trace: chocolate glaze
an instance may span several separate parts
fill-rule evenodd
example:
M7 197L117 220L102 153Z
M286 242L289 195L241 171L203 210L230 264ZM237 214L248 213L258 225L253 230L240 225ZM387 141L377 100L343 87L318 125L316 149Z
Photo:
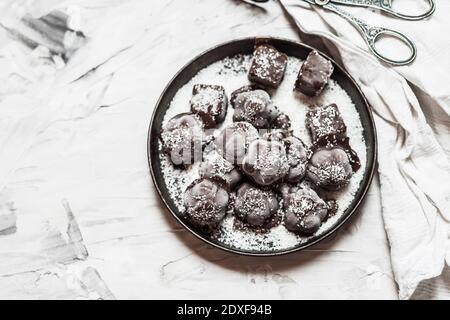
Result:
M234 212L236 216L243 220L252 227L263 227L266 223L278 210L279 206L276 194L267 189L262 189L248 183L244 183L237 188L234 204Z
M272 216L266 220L262 226L256 227L251 225L247 222L239 218L234 220L233 227L239 230L250 230L258 234L262 234L270 232L271 229L279 225L282 221L282 215L280 211L278 211Z
M333 134L340 137L345 137L347 133L347 128L337 105L333 103L329 105L311 108L306 115L305 124L311 136L313 142L314 142L324 136L328 135Z
M330 135L320 139L313 147L313 152L308 164L306 172L308 179L318 187L332 191L340 190L349 184L351 178L355 171L360 168L360 163L355 152L349 147L348 138L342 138L335 135Z
M205 128L214 128L225 119L228 103L224 88L222 86L216 85L196 84L193 88L193 95L190 102L192 112L198 115L203 121L205 125Z
M275 129L279 129L288 130L291 128L291 122L290 117L286 114L281 112L276 119L272 122L271 127L271 128Z
M287 229L295 233L308 234L313 234L319 229L322 223L327 217L329 208L324 200L320 198L316 192L306 185L299 186L287 187L283 192L283 197L282 206L285 214L284 217L284 223Z
M294 136L289 136L291 137L286 137L283 141L285 146L289 167L288 173L285 178L286 181L292 183L297 183L302 181L305 176L307 166L311 153L309 149L302 140Z
M361 167L361 163L359 157L356 152L352 149L350 145L350 141L349 137L341 137L337 135L332 134L323 137L317 141L313 146L313 153L320 148L326 148L339 147L343 149L347 154L350 163L352 167L353 172L357 172Z
M327 219L335 215L337 212L339 208L339 206L336 200L334 199L329 199L324 201L326 202L328 208L328 212Z
M275 141L282 142L293 134L292 130L276 129L273 129L269 130L262 135L262 138L269 141Z
M259 134L256 128L250 124L246 122L235 122L222 130L214 141L214 145L218 152L226 159L233 164L241 165L250 143L258 139L259 139Z
M200 178L191 183L186 190L184 195L185 213L187 219L204 232L209 233L213 231L219 224L226 214L230 199L229 194L222 182L213 179L205 178Z
M242 162L242 168L243 172L253 179L254 182L259 185L266 186L283 179L289 170L289 165L287 159L285 147L282 143L275 141L268 141L263 139L259 139L252 142L249 146L248 151Z
M235 101L237 96L241 93L253 91L260 89L262 89L261 87L255 84L250 84L252 85L247 85L240 88L236 90L231 93L230 102L231 105L234 109L235 105Z
M300 69L294 89L308 96L312 97L320 95L324 88L328 82L330 77L334 70L332 63L327 59L314 50L310 53Z
M253 57L252 64L251 64L248 77L250 81L265 86L276 88L279 86L284 76L288 58L285 54L278 52L274 47L264 44L256 47Z
M195 160L201 158L203 143L203 123L199 117L191 113L181 113L170 119L163 128L160 134L160 139L162 143L163 152L167 154L174 166L186 167L194 163Z
M277 118L280 114L279 110L273 103L268 93L264 90L258 89L259 90L248 91L237 94L234 101L234 106L235 110L233 116L233 121L237 122L240 121L244 121L250 123L256 128L260 129L265 128L269 128L271 125Z
M224 158L218 153L215 150L206 154L204 159L199 168L199 173L201 177L210 178L223 181L230 190L233 190L241 179L242 179L242 175L236 167L231 163Z

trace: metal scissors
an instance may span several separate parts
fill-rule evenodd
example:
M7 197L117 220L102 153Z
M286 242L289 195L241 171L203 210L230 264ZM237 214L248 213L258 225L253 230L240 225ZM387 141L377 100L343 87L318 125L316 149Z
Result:
M429 6L428 11L417 15L411 15L403 14L392 9L392 0L301 0L313 5L317 5L325 9L333 12L344 18L354 25L360 32L372 53L379 59L387 63L398 66L407 65L414 61L417 55L417 49L414 43L405 35L397 31L382 27L371 25L340 8L338 5L342 5L374 8L395 17L406 20L414 21L426 19L434 13L436 6L434 0L427 0ZM405 44L410 50L410 56L402 60L395 60L386 56L376 48L376 42L384 35L394 37ZM262 3L270 0L252 0L252 1Z

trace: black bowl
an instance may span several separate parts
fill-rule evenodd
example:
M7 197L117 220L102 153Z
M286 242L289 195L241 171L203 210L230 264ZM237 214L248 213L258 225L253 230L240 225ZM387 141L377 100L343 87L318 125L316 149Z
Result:
M302 250L326 238L338 230L357 210L368 190L374 174L377 154L377 145L374 121L367 101L354 79L335 62L328 57L333 63L335 70L332 77L349 95L357 108L364 130L364 136L367 148L367 157L366 166L362 182L351 204L335 223L325 232L317 236L310 237L307 241L289 249L281 250L267 250L261 251L237 249L224 244L198 230L187 221L181 218L181 214L171 198L166 187L160 165L158 146L158 135L161 129L164 116L178 90L193 78L199 71L213 63L223 59L228 56L233 56L237 54L252 54L256 43L269 43L283 53L304 60L313 48L303 44L289 40L269 37L253 37L236 40L219 45L201 54L192 60L179 71L165 88L157 103L153 113L148 133L147 151L150 169L156 189L162 201L169 211L186 229L199 238L213 246L234 253L257 256L274 256Z

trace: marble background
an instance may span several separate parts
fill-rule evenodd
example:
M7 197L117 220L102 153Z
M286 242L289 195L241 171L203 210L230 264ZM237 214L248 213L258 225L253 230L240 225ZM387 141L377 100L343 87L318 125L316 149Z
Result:
M302 252L274 258L250 258L224 252L205 244L184 230L161 205L149 175L146 152L147 131L153 108L163 88L175 73L194 56L219 43L244 36L267 35L298 39L294 29L279 7L273 1L268 11L233 0L182 0L146 1L105 0L78 1L5 1L0 11L0 125L0 299L162 299L265 298L269 299L320 298L351 299L397 299L397 291L390 266L389 249L381 216L378 183L376 178L360 211L333 237ZM13 20L18 11L30 10L34 16L46 13L51 6L65 7L74 17L73 22L85 36L79 48L65 60L48 49L52 44L30 48L8 30L21 23Z

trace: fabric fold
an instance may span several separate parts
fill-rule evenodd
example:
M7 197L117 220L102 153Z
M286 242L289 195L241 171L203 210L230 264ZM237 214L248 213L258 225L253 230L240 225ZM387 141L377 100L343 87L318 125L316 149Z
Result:
M366 96L373 110L379 138L379 163L378 170L380 178L382 211L385 225L391 248L391 260L396 281L399 287L399 298L404 299L410 298L421 281L439 276L443 270L449 242L448 235L450 216L450 161L436 135L443 134L432 130L433 124L421 108L428 108L420 104L410 85L412 83L426 93L448 119L439 119L444 123L450 119L448 100L449 92L442 92L442 85L434 88L429 78L434 77L433 71L435 67L427 69L425 64L429 63L445 65L445 48L450 47L450 43L442 42L441 49L427 46L422 32L416 32L420 27L414 28L414 23L408 24L409 35L420 43L420 57L410 66L396 68L381 63L368 52L359 39L355 38L359 33L350 33L345 21L336 23L340 17L315 7L311 11L298 0L279 0L286 11L295 21L302 41L323 50L337 60L355 79ZM450 23L441 18L445 11L445 7L440 7L436 13L441 29L450 28ZM377 25L387 26L392 20L379 18ZM433 39L433 44L440 44ZM434 62L429 60L434 56ZM435 94L439 94L435 100Z

